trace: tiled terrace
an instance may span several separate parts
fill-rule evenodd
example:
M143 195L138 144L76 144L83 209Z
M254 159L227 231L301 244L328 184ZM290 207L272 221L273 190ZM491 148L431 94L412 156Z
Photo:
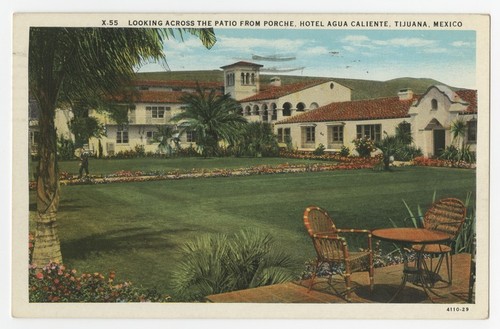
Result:
M334 278L332 286L328 285L325 279L317 279L311 291L307 293L308 281L286 283L208 296L207 301L217 303L346 303L346 300L339 296L334 289L341 291L345 288L343 280L339 278ZM431 302L421 287L408 283L405 287L392 302L397 303L445 303L450 304L467 303L469 283L471 256L467 254L453 255L453 283L449 288L440 283L432 290L441 296L432 296ZM367 272L355 273L351 276L355 289L351 299L353 303L383 303L388 301L395 293L401 281L403 265L397 265L375 269L375 281L374 292L370 292ZM446 266L443 266L440 274L444 274Z

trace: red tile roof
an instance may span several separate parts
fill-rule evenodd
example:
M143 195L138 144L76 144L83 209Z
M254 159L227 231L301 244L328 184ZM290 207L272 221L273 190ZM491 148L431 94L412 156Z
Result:
M340 102L331 103L308 112L288 118L277 123L278 124L290 123L313 122L338 121L366 120L381 119L400 118L409 117L408 110L417 97L409 100L400 101L398 97L376 99Z
M229 65L223 66L220 68L225 69L238 66L242 66L257 67L263 67L263 65L249 62L245 61L239 61L237 62Z
M331 80L323 79L325 80L316 80L291 84L280 86L273 86L266 88L268 89L263 90L257 94L244 99L240 100L240 102L246 102L262 100L275 99L282 97L286 95L300 91L320 84Z
M476 113L478 112L477 105L477 90L464 89L456 91L456 94L463 100L468 103L469 103L468 107L465 109L464 113Z
M193 81L171 80L134 80L133 83L134 86L157 87L161 87L184 88L196 88L197 84L204 88L223 88L223 82L201 82Z

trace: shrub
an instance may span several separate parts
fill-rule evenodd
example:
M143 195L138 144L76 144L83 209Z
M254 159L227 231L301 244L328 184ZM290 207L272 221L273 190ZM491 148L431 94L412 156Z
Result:
M325 152L325 147L321 142L318 146L313 152L314 155L319 156L323 155Z
M370 138L364 137L353 140L354 145L357 152L360 157L369 157L371 156L371 152L375 152L376 148L373 142Z
M396 151L394 155L395 160L398 161L409 161L415 158L423 155L422 150L412 145L403 145L402 147L397 150Z
M115 273L111 272L107 277L99 273L77 275L77 270L67 270L65 266L56 263L52 263L40 269L35 266L30 266L29 273L29 301L32 302L138 302L166 302L170 300L170 296L163 296L155 290L147 290L135 287L129 282L115 283Z
M339 155L343 157L348 157L350 155L350 151L349 147L348 147L344 145L343 145L340 150Z
M67 139L62 135L61 134L57 140L57 150L58 158L61 160L70 160L74 159L74 155L75 147L74 143L71 139Z
M263 234L257 231L246 230L232 236L220 234L216 235L204 235L183 245L180 250L182 257L172 276L173 285L178 298L184 301L202 300L207 295L232 291L285 282L295 278L288 268L291 264L289 257L275 247L272 238L267 234Z
M167 302L171 300L170 296L161 294L153 289L145 289L133 286L130 282L115 283L115 272L110 272L107 277L99 273L77 275L76 269L69 270L63 265L55 263L51 263L41 268L38 267L34 264L29 266L29 301L38 303L47 302ZM29 262L31 263L35 240L34 235L29 233Z

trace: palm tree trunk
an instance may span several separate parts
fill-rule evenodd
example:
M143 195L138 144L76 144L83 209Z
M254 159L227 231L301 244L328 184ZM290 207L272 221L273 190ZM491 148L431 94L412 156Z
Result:
M40 99L40 106L41 108L39 120L40 133L39 154L40 158L38 166L37 195L37 215L35 219L36 226L35 230L35 242L32 263L41 267L46 265L51 262L56 262L61 263L62 259L56 221L59 202L59 183L57 163L57 147L56 130L54 124L54 108L45 101Z

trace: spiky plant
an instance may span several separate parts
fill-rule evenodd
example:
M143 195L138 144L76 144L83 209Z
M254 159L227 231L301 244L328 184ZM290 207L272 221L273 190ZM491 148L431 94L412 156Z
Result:
M289 257L275 246L271 236L255 230L245 230L233 235L204 235L186 243L180 250L182 258L174 272L172 278L173 286L177 299L184 301L202 300L207 295L251 288L290 281L294 278L293 273L288 269L292 265Z

